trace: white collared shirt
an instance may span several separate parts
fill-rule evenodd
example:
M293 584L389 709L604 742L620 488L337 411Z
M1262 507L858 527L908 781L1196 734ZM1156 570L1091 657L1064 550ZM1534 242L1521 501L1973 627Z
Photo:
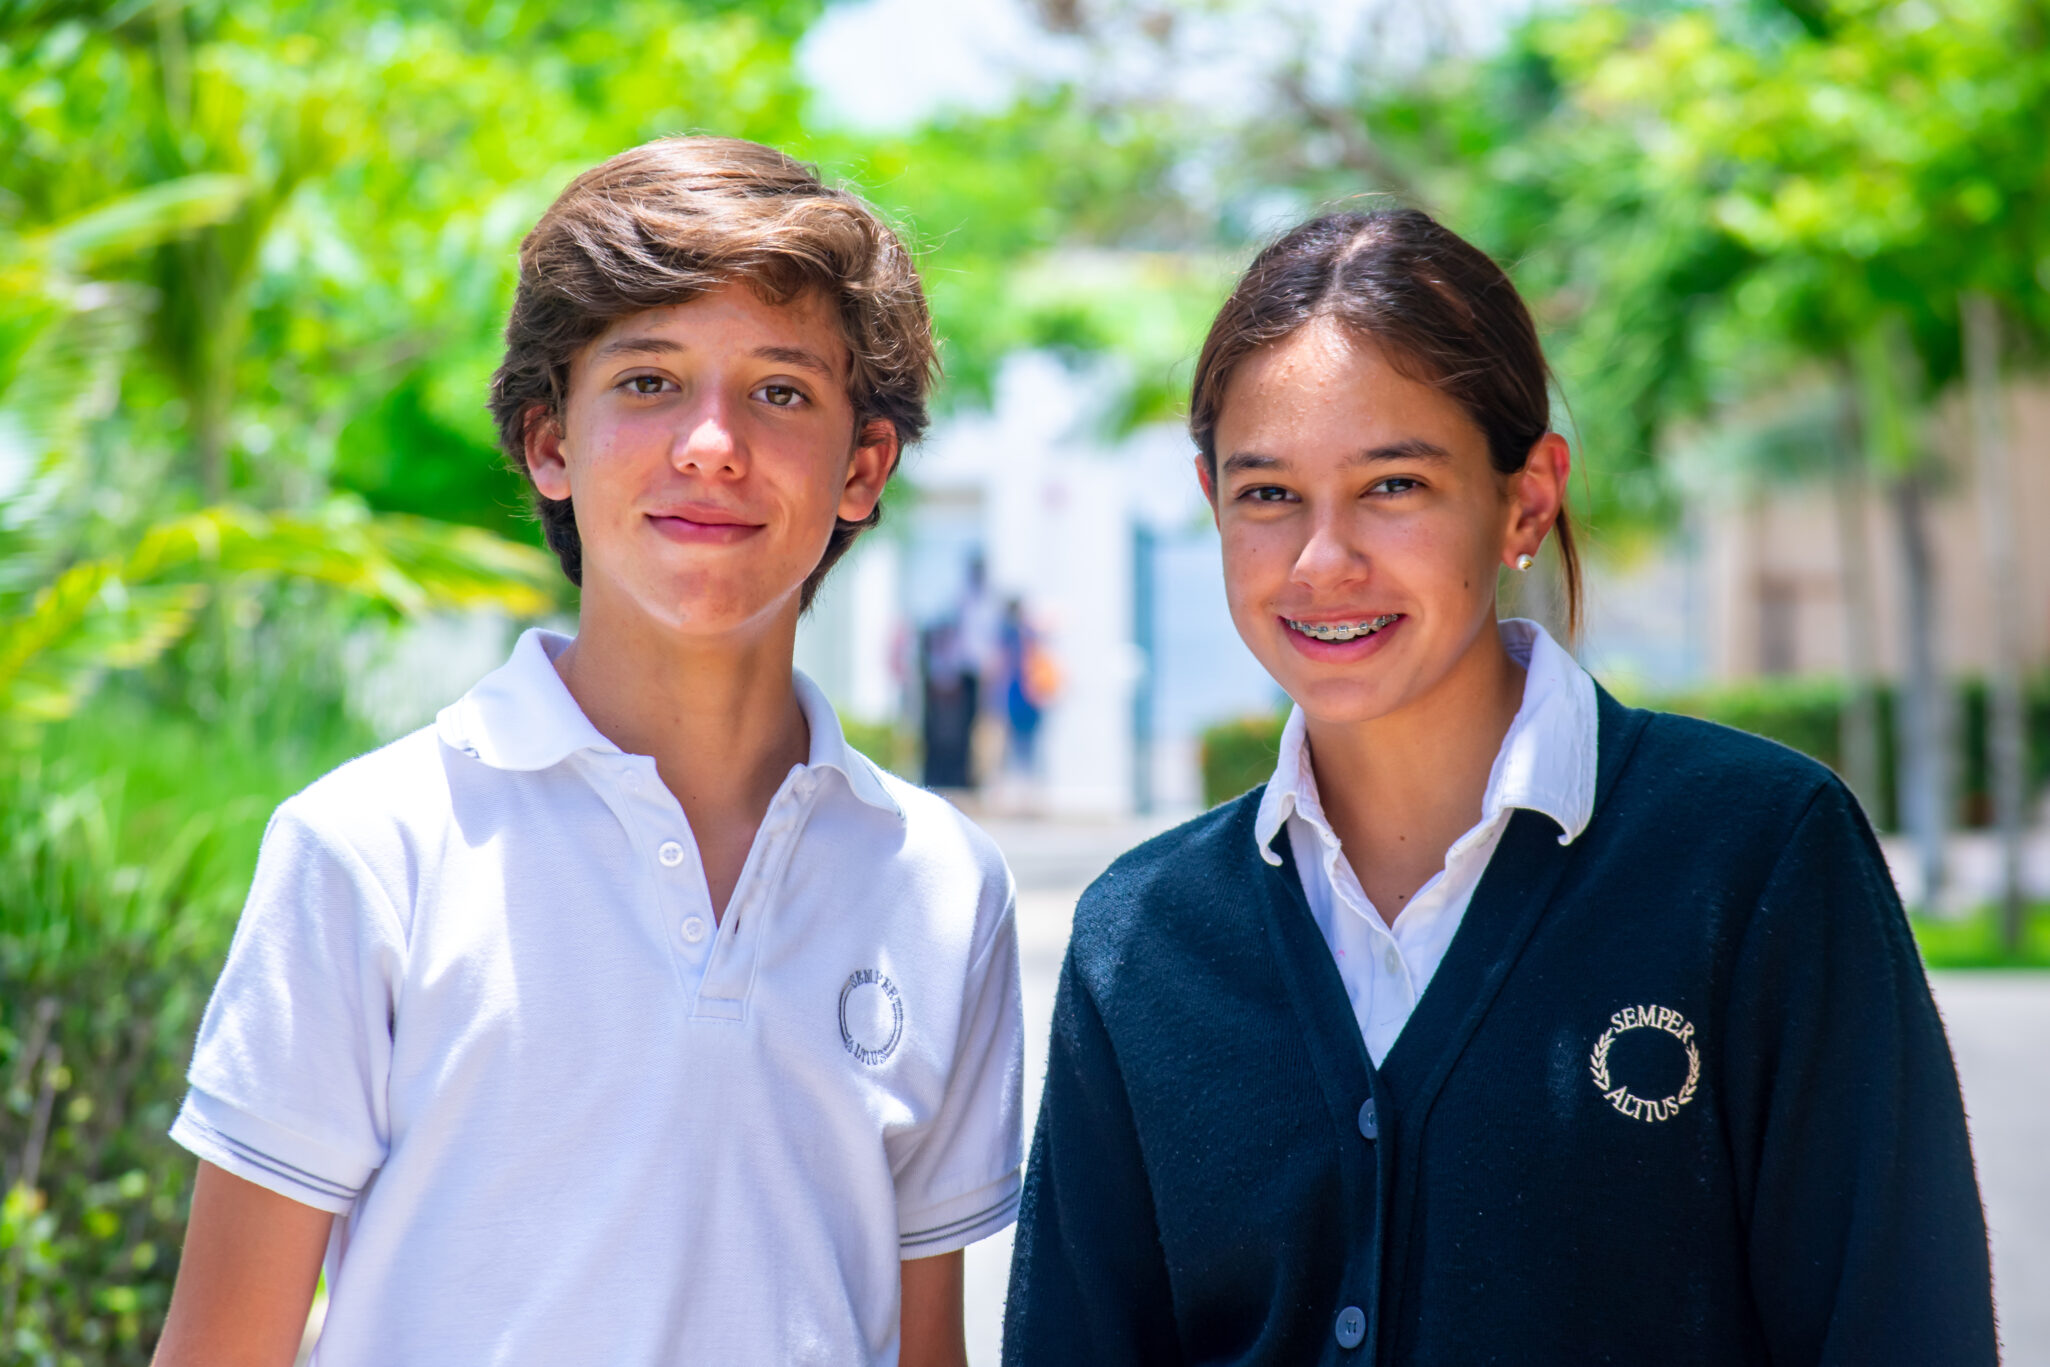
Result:
M1371 1059L1380 1065L1436 972L1515 808L1542 812L1560 825L1562 845L1580 836L1592 814L1596 777L1597 709L1593 680L1538 624L1524 619L1506 619L1498 624L1505 648L1526 671L1522 703L1501 744L1486 787L1481 820L1449 847L1445 864L1388 924L1368 899L1321 806L1301 708L1294 708L1283 732L1278 762L1255 817L1260 855L1273 865L1282 862L1271 846L1284 825L1309 908L1332 952Z
M901 1259L950 1252L1011 1222L1019 1193L1021 1032L1011 880L995 845L943 800L883 773L847 746L829 703L798 675L811 750L771 801L723 919L714 918L692 833L650 758L626 754L592 728L552 667L567 638L528 631L507 662L426 728L334 772L282 805L267 832L248 903L200 1032L175 1139L231 1173L338 1216L328 1253L329 1315L314 1360L324 1367L534 1363L894 1363Z

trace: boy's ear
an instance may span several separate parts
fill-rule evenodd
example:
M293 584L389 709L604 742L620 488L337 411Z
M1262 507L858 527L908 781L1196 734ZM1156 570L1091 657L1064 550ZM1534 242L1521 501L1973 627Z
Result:
M559 501L570 498L570 487L565 456L562 447L563 434L559 419L538 403L528 409L524 422L524 455L526 467L537 490L544 498Z
M858 434L849 464L837 514L843 522L864 522L874 510L901 454L899 438L894 423L878 417L865 423Z

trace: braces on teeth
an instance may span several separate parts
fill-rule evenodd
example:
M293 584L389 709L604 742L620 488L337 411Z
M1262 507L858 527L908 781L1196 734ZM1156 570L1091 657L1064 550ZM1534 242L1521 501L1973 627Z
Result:
M1314 624L1285 619L1290 628L1320 641L1341 642L1377 632L1399 618L1400 614L1384 614L1369 621L1350 624L1340 623Z

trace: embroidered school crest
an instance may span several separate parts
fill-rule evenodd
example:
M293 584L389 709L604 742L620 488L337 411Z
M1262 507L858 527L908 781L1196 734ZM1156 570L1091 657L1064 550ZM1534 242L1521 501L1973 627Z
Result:
M852 974L839 995L839 1028L844 1047L860 1062L871 1065L880 1064L892 1054L903 1036L904 1006L897 987L877 969L861 969Z
M1649 1123L1672 1119L1694 1096L1699 1082L1701 1060L1695 1041L1695 1027L1680 1014L1662 1006L1648 1005L1626 1007L1610 1016L1610 1027L1598 1038L1590 1056L1590 1069L1596 1088L1617 1111L1627 1117ZM1639 1029L1657 1030L1675 1039L1684 1050L1686 1068L1684 1081L1676 1092L1656 1099L1647 1099L1611 1077L1611 1050L1620 1036Z

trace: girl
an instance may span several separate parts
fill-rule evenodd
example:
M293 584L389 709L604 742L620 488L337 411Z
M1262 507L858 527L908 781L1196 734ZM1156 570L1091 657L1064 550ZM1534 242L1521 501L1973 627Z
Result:
M1995 1354L1987 1246L1955 1072L1913 943L1871 832L1850 793L1821 765L1740 732L1619 706L1534 622L1496 620L1498 567L1524 569L1555 534L1576 620L1577 566L1564 508L1570 453L1549 425L1548 374L1528 311L1491 260L1422 213L1323 216L1292 231L1257 257L1214 323L1198 363L1190 416L1237 630L1295 704L1271 781L1124 856L1083 897L1059 987L1049 1066L1017 1240L1004 1350L1007 1363L1992 1364Z

